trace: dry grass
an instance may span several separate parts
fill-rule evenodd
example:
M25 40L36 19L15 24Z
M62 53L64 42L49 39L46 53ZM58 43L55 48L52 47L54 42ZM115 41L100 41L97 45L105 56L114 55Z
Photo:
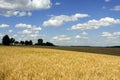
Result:
M87 54L83 52L66 51L62 50L48 49L39 48L25 47L10 47L0 46L0 80L119 80L120 78L120 57L118 56L107 55L97 54Z

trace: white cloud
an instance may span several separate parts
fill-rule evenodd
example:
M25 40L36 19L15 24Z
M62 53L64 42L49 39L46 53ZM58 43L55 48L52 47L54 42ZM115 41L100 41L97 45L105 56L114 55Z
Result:
M109 38L112 38L114 36L110 33L108 32L104 32L103 31L102 36Z
M120 37L120 32L112 32L114 33L107 32L103 32L101 36L105 37L109 39L118 39L116 38Z
M41 35L37 34L31 34L30 37L34 38L38 37L37 38Z
M25 16L26 14L26 12L22 12L18 15L21 16Z
M87 38L89 37L85 36L76 35L75 38L78 39L89 39Z
M28 12L28 16L32 16L32 13L30 12Z
M118 36L120 36L120 32L114 32L113 35Z
M37 40L37 39L45 37L41 35L40 32L42 29L40 26L33 25L29 24L25 24L21 23L20 24L16 24L15 26L17 29L18 30L13 32L13 30L11 29L5 31L5 33L4 32L0 33L0 37L2 40L2 37L6 34L7 34L11 35L9 36L14 38L18 41L23 40L23 41L28 40L33 40L35 43ZM5 23L3 26L2 24L2 29L4 25L5 28ZM7 32L6 33L6 31L7 31Z
M60 41L67 41L71 39L71 38L65 35L58 35L60 36L56 36L52 38L53 40Z
M42 38L42 40L44 36L43 36L39 34L29 33L31 34L22 34L16 37L17 40L24 40L22 41L28 40L32 40L35 44L37 41L37 39Z
M105 0L105 2L110 2L112 0Z
M78 39L82 37L80 35L76 35L76 36L74 37Z
M78 14L75 14L71 16L64 15L56 16L52 16L48 21L44 21L43 26L47 26L50 27L48 26L54 27L58 27L62 25L66 22L72 21L76 21L80 18L84 18L90 16L87 14L82 14L76 13Z
M120 11L120 5L116 5L118 6L114 6L111 10L118 11Z
M18 15L16 14L23 15L23 12L19 12L22 11L27 11L36 10L47 9L51 7L51 1L49 0L1 0L0 3L0 14L6 16L6 15L9 16L16 16ZM29 15L30 14L25 12L24 15L25 17L25 13ZM17 9L18 12L16 12Z
M21 31L23 32L19 32L17 33L24 34L31 34L33 32L30 30L26 30L28 29Z
M97 29L104 26L110 26L116 24L120 24L120 19L116 19L108 17L104 17L106 18L101 18L100 20L96 20L92 19L94 20L89 20L88 22L80 24L73 25L71 28L71 30L84 30L93 29Z
M88 39L88 37L84 37L86 36L82 37L82 39Z
M14 31L12 30L8 30L9 33L12 33Z
M55 5L57 5L57 6L62 4L60 2L56 2Z
M43 29L40 27L33 26L32 30L37 31L39 31Z
M20 24L16 24L15 27L18 28L22 28L22 31L19 31L18 34L22 36L21 37L24 39L22 40L34 40L39 38L40 37L41 37L39 33L42 29L40 26L33 25L29 24L25 24L21 23ZM18 37L17 38L18 40ZM20 39L19 38L19 40L20 40Z
M88 35L88 33L84 31L85 32L80 33L83 35Z
M31 28L32 26L28 24L27 24L19 23L21 24L16 24L15 27L18 28Z
M13 16L17 16L19 17L26 16L31 16L33 14L31 12L21 11L16 11L12 10L10 11L4 11L0 12L0 16L1 15L5 14L3 15L7 17Z
M0 15L3 15L7 17L13 16L17 16L19 13L19 11L2 11L1 10Z
M20 24L16 24L15 27L17 28L21 28L26 29L26 28L31 30L32 31L38 31L42 30L42 28L38 26L34 25L27 24L19 23Z
M11 37L16 38L18 36L15 34Z
M2 24L1 23L0 28L6 28L10 26L6 24Z
M38 34L39 32L40 31L35 31L35 34Z

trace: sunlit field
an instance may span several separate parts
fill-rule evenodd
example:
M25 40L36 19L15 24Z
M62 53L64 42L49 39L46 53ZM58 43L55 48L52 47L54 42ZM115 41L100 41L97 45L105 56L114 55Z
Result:
M103 54L98 54L83 52L67 51L63 50L51 49L46 48L30 47L26 47L4 46L0 46L0 80L120 80L120 56L107 55Z

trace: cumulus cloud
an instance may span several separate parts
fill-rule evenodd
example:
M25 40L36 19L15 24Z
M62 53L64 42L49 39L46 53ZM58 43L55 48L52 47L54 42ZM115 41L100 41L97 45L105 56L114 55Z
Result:
M25 41L26 40L33 40L34 43L37 39L42 38L44 38L44 36L40 34L40 31L43 29L41 27L36 25L27 24L19 23L21 24L17 24L14 26L17 30L18 31L14 30L10 29L12 28L8 28L7 31L6 29L4 33L3 30L0 34L0 38L2 39L5 34L9 34L11 38L12 37L14 38L18 41L23 40ZM5 28L9 26L10 25L6 26L8 25L6 24L7 25L4 24L0 25L1 26L3 26L0 28Z
M37 38L41 35L37 34L31 34L30 37L35 38Z
M18 16L22 17L20 16L27 16L25 15L31 16L32 14L33 13L29 12L21 11L23 12L19 12L18 15Z
M13 34L15 35L12 35L13 38L15 38L19 35Z
M25 28L30 29L35 31L39 31L43 29L42 28L38 26L34 25L27 24L19 23L20 24L16 24L15 27L18 28L22 28L27 29Z
M27 15L30 16L33 14L30 12L28 12Z
M89 39L87 38L89 37L85 36L76 35L75 38L78 39Z
M94 20L89 20L88 22L80 24L73 25L71 28L71 30L84 30L93 29L97 29L104 26L110 26L116 24L120 24L120 19L116 19L108 17L104 17L106 18L101 18L100 20L96 20L92 19Z
M120 36L120 32L114 32L113 35L118 36Z
M53 40L60 41L67 41L71 39L71 38L65 35L61 35L53 37Z
M6 16L19 16L23 15L21 16L25 15L23 16L28 15L28 17L30 13L31 16L31 13L27 12L29 13L24 12L20 12L23 11L29 11L36 10L47 9L51 7L51 1L49 0L0 0L0 14Z
M32 33L30 34L24 34L20 35L23 41L24 40L32 40L34 43L37 42L37 39L42 38L43 40L44 36L40 34L36 34ZM19 38L18 36L17 38Z
M105 2L110 2L112 0L105 0Z
M80 35L76 35L76 36L74 37L78 39L82 37Z
M118 6L114 6L111 10L118 11L120 11L120 5L116 5Z
M42 30L43 29L39 26L27 24L20 23L15 25L16 28L19 28L26 29L22 32L21 33L27 34L25 33L29 34L33 32L36 33L40 33L38 32Z
M1 23L0 28L6 28L10 26L6 24L2 24Z
M88 35L88 33L84 31L85 32L80 33L83 35Z
M28 29L24 30L21 32L18 33L22 34L31 34L33 32L30 30L26 30Z
M33 14L31 12L21 11L16 11L13 10L9 11L2 11L1 10L0 15L3 15L7 17L14 16L22 17L23 16L31 16Z
M107 32L104 32L103 31L102 36L109 38L113 38L113 35L111 33Z
M21 24L16 24L15 27L18 28L22 29L22 31L20 31L17 33L23 36L20 36L24 38L25 41L27 38L32 40L35 39L36 39L41 36L40 35L39 32L43 29L39 26L34 25L19 23ZM25 36L26 36L26 37L25 38Z
M44 21L43 26L49 26L54 27L58 27L62 25L66 22L72 21L76 21L80 18L90 17L89 16L88 14L80 14L78 13L71 16L65 15L56 16L52 16L48 21Z
M15 27L18 28L32 28L32 25L20 23L18 24L16 24Z
M120 37L120 32L112 32L114 33L107 32L103 32L101 36L105 37L109 39L118 39L116 38Z
M33 25L32 30L37 31L43 30L41 29L43 28L34 26Z
M9 33L12 33L14 31L12 30L8 30Z
M62 4L60 2L56 2L55 5L57 6Z

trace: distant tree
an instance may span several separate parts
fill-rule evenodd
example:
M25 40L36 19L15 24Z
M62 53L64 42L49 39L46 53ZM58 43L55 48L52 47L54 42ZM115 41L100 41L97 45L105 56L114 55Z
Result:
M24 41L20 41L20 44L23 45L26 43Z
M25 45L29 45L29 41L27 39L25 42Z
M42 43L42 46L46 46L46 43Z
M14 44L17 45L19 44L19 41L15 41Z
M31 39L29 42L29 45L33 45L33 43Z
M38 43L36 44L41 45L43 44L43 39L38 39Z
M10 43L12 46L15 41L15 39L13 38L10 39Z
M38 43L33 44L36 45L38 45Z
M33 45L33 44L32 40L28 41L27 39L24 44L27 45Z
M5 35L2 40L2 44L5 45L10 45L10 39L8 35Z
M54 44L50 42L46 42L46 46L54 46Z
M32 40L28 41L27 39L25 42L25 45L33 45L33 44Z

